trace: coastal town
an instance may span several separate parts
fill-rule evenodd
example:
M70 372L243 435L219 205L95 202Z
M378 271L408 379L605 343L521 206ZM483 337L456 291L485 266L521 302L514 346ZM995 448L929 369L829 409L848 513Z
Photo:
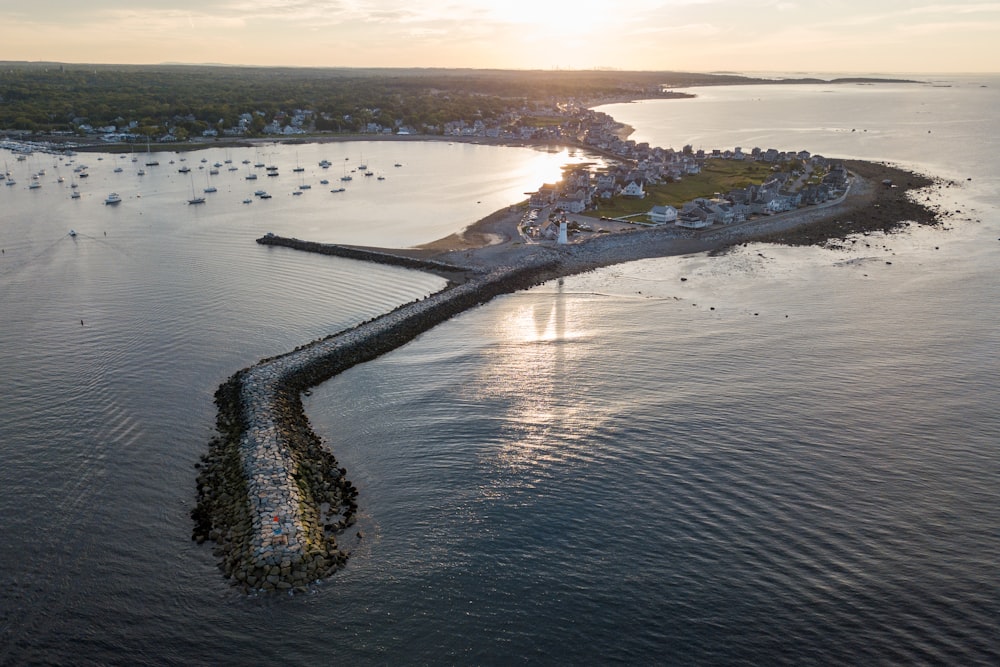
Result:
M591 122L584 130L578 143L598 150L612 159L606 167L596 171L587 165L569 169L560 183L546 184L530 195L528 207L562 217L572 215L577 227L588 223L580 215L641 225L670 225L694 230L744 222L755 217L768 216L830 201L844 194L849 182L848 172L844 165L807 151L787 152L756 147L744 152L743 148L703 150L689 145L678 151L620 138L616 133L618 126L611 118L598 112L591 112ZM768 166L762 181L721 192L714 192L693 198L677 206L653 202L647 209L635 204L636 212L622 216L601 213L608 204L618 199L642 201L654 199L653 192L670 192L668 185L702 173L709 161L753 162Z
M710 149L688 145L679 150L654 146L627 138L628 129L606 114L592 109L572 98L566 101L509 110L493 120L455 120L417 130L398 121L389 127L372 121L353 140L444 140L520 145L558 145L584 149L602 160L566 169L560 182L542 184L535 192L526 193L528 209L521 226L524 236L535 241L558 240L560 223L566 223L570 235L608 229L594 224L612 222L633 225L670 225L690 230L729 225L827 202L843 194L849 181L845 166L804 150L789 152L766 147ZM242 112L233 126L221 130L191 116L175 118L171 128L154 139L155 144L178 150L204 148L224 142L246 142L257 133L272 141L324 141L346 137L317 131L317 112L297 109L267 118L263 111ZM141 132L138 121L119 119L121 124L94 127L76 118L76 137L25 137L23 133L8 133L4 146L16 152L84 150L117 150L149 143L148 130ZM711 164L758 164L765 167L736 188L710 190L682 202L675 199L670 186L698 176ZM185 128L207 127L193 140ZM628 202L624 211L615 202Z

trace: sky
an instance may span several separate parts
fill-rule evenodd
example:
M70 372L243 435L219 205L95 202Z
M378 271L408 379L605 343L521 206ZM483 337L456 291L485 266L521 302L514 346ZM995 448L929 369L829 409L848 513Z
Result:
M179 0L4 0L0 5L0 60L135 64L192 63L274 66L362 67L461 67L515 69L592 69L816 73L953 73L1000 72L1000 2L893 0Z

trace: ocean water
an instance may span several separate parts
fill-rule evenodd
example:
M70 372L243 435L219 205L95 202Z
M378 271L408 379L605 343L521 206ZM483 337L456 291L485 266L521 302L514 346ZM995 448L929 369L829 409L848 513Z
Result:
M699 98L620 105L602 109L637 128L636 139L666 146L794 148L835 156L887 160L954 180L924 195L953 213L945 228L860 237L850 251L749 245L720 256L693 255L618 265L497 299L317 388L305 403L311 419L360 490L362 531L347 568L306 596L245 598L230 591L208 548L189 541L195 463L212 433L212 391L233 371L440 287L422 274L258 247L251 240L264 229L341 241L324 225L337 211L296 214L318 191L246 205L253 212L222 214L183 205L186 182L171 175L162 203L145 194L108 212L94 199L83 223L29 198L40 191L3 192L0 353L7 371L0 417L0 502L8 537L0 547L0 664L259 664L263 662L375 664L913 664L995 664L1000 658L1000 485L999 348L1000 167L996 134L999 80L955 77L932 85L698 88ZM508 149L488 149L478 168L452 171L453 195L472 219L489 199L489 173L510 180L509 193L531 189L538 155L523 151L498 168ZM410 206L432 226L444 198L427 188L414 188ZM405 171L463 146L406 144ZM305 164L305 147L271 149L283 165ZM84 157L97 177L112 179L110 165ZM416 221L406 237L425 240ZM364 144L366 161L383 146Z

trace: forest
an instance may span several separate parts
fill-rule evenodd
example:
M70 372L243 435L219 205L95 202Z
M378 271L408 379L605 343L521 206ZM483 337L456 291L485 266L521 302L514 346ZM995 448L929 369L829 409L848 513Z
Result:
M205 127L234 127L241 113L263 111L249 133L259 132L264 118L271 119L277 111L308 110L315 112L316 130L354 132L373 121L389 128L395 124L416 127L437 126L452 120L493 120L512 109L541 107L570 99L590 101L633 96L653 97L672 87L755 82L747 77L666 72L578 71L530 71L442 69L277 68L175 65L147 66L0 62L0 130L25 130L34 132L73 131L82 123L95 127L138 123L138 132L150 136L176 124L189 124L192 132Z

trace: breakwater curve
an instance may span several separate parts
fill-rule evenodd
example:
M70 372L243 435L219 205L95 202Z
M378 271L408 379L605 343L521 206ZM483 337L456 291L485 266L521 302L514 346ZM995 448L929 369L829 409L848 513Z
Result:
M232 375L216 392L218 434L199 464L193 540L215 542L213 551L225 576L244 592L271 591L307 591L310 583L329 576L346 563L350 553L340 541L355 522L357 491L331 453L312 430L301 403L301 393L351 367L377 357L408 342L420 334L458 314L502 294L529 288L559 275L559 260L537 257L487 271L468 270L471 278L342 332L311 342L281 356L265 359ZM260 243L277 241L275 236Z

